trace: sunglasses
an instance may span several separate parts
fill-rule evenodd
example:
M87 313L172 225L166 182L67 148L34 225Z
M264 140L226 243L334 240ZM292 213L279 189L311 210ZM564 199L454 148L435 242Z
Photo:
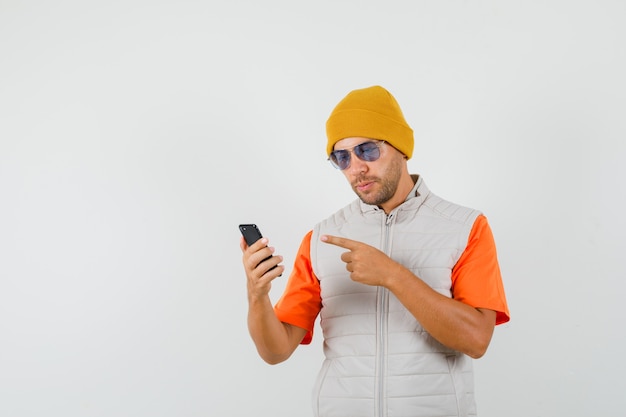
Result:
M352 151L361 161L372 162L378 160L381 154L380 148L385 141L367 141L353 147L354 148L348 149L336 150L330 153L330 155L328 159L334 167L341 170L345 170L350 166L351 160L351 155Z

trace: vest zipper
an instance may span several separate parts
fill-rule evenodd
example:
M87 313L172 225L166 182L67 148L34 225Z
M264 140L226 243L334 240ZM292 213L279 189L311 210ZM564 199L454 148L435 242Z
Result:
M377 391L378 401L378 408L377 412L378 417L386 417L385 385L387 338L387 328L389 301L389 294L387 289L383 287L379 287L379 294L378 301L379 313L378 355L378 360L379 374ZM390 255L390 246L391 229L393 224L394 214L393 212L385 216L384 221L382 244L382 250L386 255Z

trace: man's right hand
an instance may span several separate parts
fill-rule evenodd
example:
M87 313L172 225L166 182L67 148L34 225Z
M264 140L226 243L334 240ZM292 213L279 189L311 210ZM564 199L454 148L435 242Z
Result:
M258 300L267 296L271 288L271 282L278 277L284 272L284 266L278 264L283 261L282 256L278 255L273 256L274 248L267 246L269 241L264 237L248 247L243 237L240 239L240 246L243 254L242 261L247 278L248 293L249 301Z

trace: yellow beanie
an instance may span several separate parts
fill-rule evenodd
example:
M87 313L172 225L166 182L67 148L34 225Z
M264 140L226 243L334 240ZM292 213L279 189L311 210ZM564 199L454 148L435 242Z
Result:
M373 86L368 88L353 90L335 107L326 123L326 131L328 139L327 148L327 154L330 155L336 142L347 137L364 137L374 139L384 140L404 154L407 158L411 158L414 145L413 131L405 120L399 105L393 96L385 88L378 86Z

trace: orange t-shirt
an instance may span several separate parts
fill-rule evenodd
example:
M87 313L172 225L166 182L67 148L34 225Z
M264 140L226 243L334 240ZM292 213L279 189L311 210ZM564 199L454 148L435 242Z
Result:
M452 283L451 291L453 298L476 308L484 308L496 311L496 324L501 324L509 321L509 311L505 296L493 235L485 216L481 214L475 221L468 239L468 244L452 271L451 279ZM305 236L298 251L294 264L294 268L288 280L287 285L283 294L274 307L277 316L281 321L307 330L307 334L301 343L306 344L311 342L315 320L322 306L319 281L312 271L310 256L310 241L313 231L309 231Z

